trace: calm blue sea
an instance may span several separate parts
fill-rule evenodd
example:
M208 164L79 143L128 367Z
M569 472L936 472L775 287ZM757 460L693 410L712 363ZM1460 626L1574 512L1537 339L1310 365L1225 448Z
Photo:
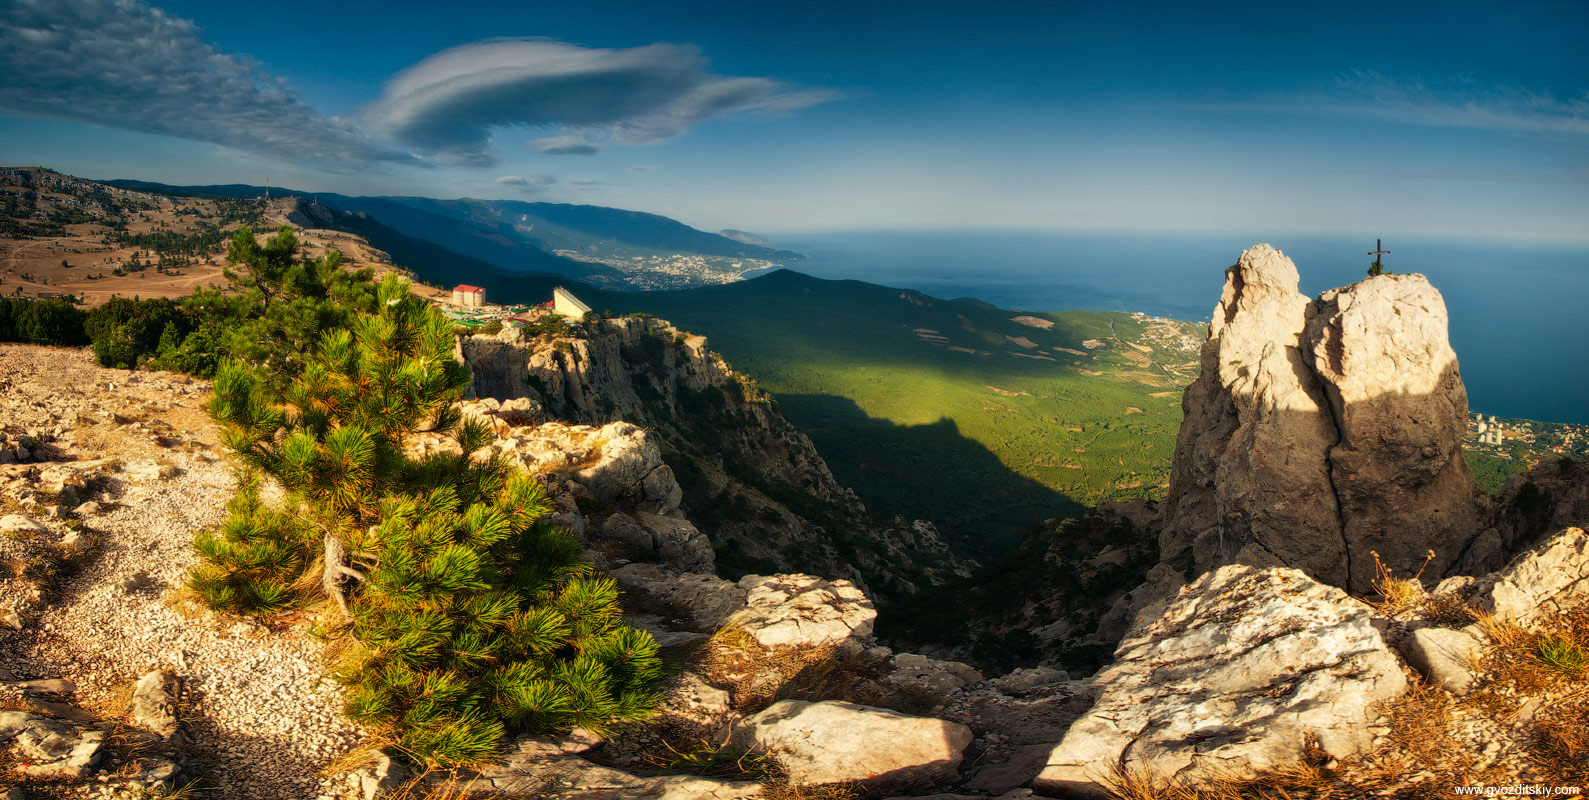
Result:
M1312 235L1255 237L1232 234L1125 234L1093 235L1047 232L925 232L909 231L790 235L775 244L810 256L791 267L821 278L846 278L917 290L940 298L973 297L1008 309L1049 311L1073 309L1138 311L1187 320L1207 320L1220 296L1224 271L1247 246L1266 240L1297 262L1304 293L1312 294L1361 279L1369 263L1373 240ZM1473 410L1502 416L1589 424L1589 250L1436 239L1401 238L1385 241L1387 270L1424 273L1444 295L1451 318L1451 335Z

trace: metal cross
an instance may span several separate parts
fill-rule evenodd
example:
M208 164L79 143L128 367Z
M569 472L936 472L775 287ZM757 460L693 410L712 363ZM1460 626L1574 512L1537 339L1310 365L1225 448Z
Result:
M1391 251L1382 250L1381 239L1376 239L1376 251L1369 252L1370 255L1376 255L1375 265L1380 264L1380 260L1379 256L1383 254L1387 254Z

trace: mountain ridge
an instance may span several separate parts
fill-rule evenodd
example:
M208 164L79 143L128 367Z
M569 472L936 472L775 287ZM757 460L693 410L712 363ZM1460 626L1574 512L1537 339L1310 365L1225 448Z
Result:
M717 234L701 231L662 215L593 205L468 198L445 199L414 196L355 196L244 184L176 185L128 179L114 179L98 182L118 188L170 196L248 198L271 194L302 199L344 211L363 211L390 226L510 271L550 271L616 288L671 288L736 280L745 272L803 258L799 253L742 242Z

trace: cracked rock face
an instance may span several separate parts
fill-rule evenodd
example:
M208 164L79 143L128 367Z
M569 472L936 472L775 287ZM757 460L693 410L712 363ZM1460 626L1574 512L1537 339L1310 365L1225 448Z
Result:
M1437 554L1425 574L1440 575L1460 556L1479 531L1485 503L1460 452L1467 421L1466 395L1447 336L1447 315L1440 294L1420 275L1383 275L1326 293L1313 302L1297 291L1297 268L1279 251L1262 244L1247 250L1230 270L1202 352L1202 375L1186 390L1160 544L1164 560L1193 576L1228 563L1295 567L1318 579L1360 593L1372 591L1373 551L1398 575L1416 573L1430 549Z
M1298 570L1230 565L1207 574L1185 589L1160 618L1135 626L1116 650L1116 662L1095 677L1099 700L1068 731L1033 786L1039 791L1102 795L1100 783L1113 765L1190 780L1299 762L1310 738L1331 757L1346 758L1371 749L1378 703L1399 697L1408 687L1399 662L1371 623L1372 609L1339 589L1314 581Z

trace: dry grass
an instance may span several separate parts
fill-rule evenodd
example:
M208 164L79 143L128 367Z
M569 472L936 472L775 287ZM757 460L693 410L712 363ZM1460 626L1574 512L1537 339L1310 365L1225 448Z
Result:
M1330 788L1330 777L1319 767L1309 762L1248 775L1233 774L1214 777L1194 784L1162 777L1144 770L1131 770L1117 764L1105 782L1106 789L1114 800L1296 800L1325 797Z
M1393 616L1419 608L1427 601L1428 597L1420 580L1423 569L1435 558L1434 550L1429 550L1424 563L1415 574L1407 578L1396 577L1390 568L1382 562L1377 552L1371 552L1375 565L1375 574L1372 585L1379 598L1378 602L1371 602L1377 612L1385 616Z

